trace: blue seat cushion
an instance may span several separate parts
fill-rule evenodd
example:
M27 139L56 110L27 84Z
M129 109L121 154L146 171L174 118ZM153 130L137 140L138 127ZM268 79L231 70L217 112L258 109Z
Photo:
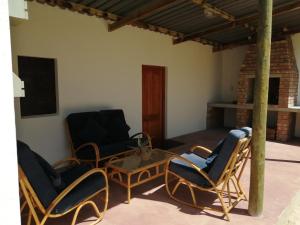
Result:
M132 148L137 146L137 140L135 139L131 139L124 141L110 144L102 145L99 146L100 150L100 158L111 156L115 154L121 153L126 151ZM76 156L80 159L87 160L94 160L95 158L95 151L94 151L92 146L87 146L76 152Z
M169 169L171 171L185 179L199 186L205 187L209 187L210 185L208 181L198 172L189 164L183 161L178 159L175 159L170 162ZM181 155L180 156L186 159L194 164L205 172L207 172L208 166L206 162L206 159L199 156L193 153L185 153Z
M105 187L105 179L103 175L99 173L98 173L91 175L80 183L61 200L58 205L54 208L53 212L54 214L58 214L63 213L70 209L76 205L89 197L98 191ZM64 177L66 183L70 183L73 178L75 180L85 173L87 168L78 168L73 170L73 172L68 171L68 174L62 174L62 177ZM69 177L67 179L67 176L71 176Z
M193 153L185 153L180 155L181 157L191 162L201 169L205 169L207 167L206 160L206 159L199 156ZM178 159L174 159L173 161L172 159L172 163L174 163L183 167L188 167L186 168L192 169L193 167L189 164L184 161Z
M117 154L130 150L132 147L136 147L137 145L137 141L134 139L130 139L128 140L127 140L111 144L107 145L101 145L100 148L100 157L106 157Z

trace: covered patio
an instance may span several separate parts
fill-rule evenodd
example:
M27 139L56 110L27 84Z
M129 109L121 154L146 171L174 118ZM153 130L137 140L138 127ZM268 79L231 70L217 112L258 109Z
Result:
M82 207L89 204L100 209L108 202L108 207L103 219L98 210L99 224L110 225L133 224L272 224L281 225L295 222L294 215L298 206L300 180L298 174L300 167L300 86L298 69L300 61L300 1L266 0L257 1L253 0L171 0L139 1L99 0L38 0L34 1L12 0L1 21L5 26L7 37L0 40L6 60L4 66L13 71L14 89L9 78L0 85L11 89L2 93L10 93L14 90L14 99L11 95L3 121L3 142L8 141L10 151L6 162L0 170L8 171L8 186L2 193L10 193L14 197L3 196L4 201L9 202L6 224L33 224L39 215L46 224L90 224L97 219L90 207ZM174 174L178 172L179 180L172 192L177 193L181 199L197 202L220 209L224 214L183 205L170 198L165 186L168 171ZM86 173L102 173L101 182L94 177L86 189L76 189L76 179L67 182L67 170L83 166ZM125 167L134 167L136 162L129 159L140 157L138 162L151 160L155 152L166 157L145 165L143 170L137 173L137 186L131 189L133 172ZM42 188L45 182L34 179L27 173L31 170L35 176L34 161L43 169L54 188L54 193ZM60 208L55 207L62 193L68 196L68 187L78 197L82 192L88 196ZM75 162L69 167L56 169L50 165L65 159ZM205 156L194 154L193 146L203 146L210 154ZM190 169L196 169L201 175L201 179L192 180ZM51 210L56 210L56 215L67 215L57 218L44 219L51 214ZM18 140L19 170L17 166L16 139ZM222 201L225 196L229 198L227 210ZM187 171L171 169L174 163ZM199 187L209 192L195 191L190 187ZM107 193L100 198L93 195L103 192ZM113 182L114 175L118 177L119 184ZM178 157L186 163L175 163ZM20 180L20 191L17 184L17 174ZM77 178L81 178L84 174L81 170ZM7 7L7 2L2 0L1 4ZM196 160L206 160L204 165ZM232 205L231 198L238 199ZM38 214L27 212L32 212L37 208ZM148 178L142 179L147 174Z
M118 184L110 182L110 193L109 206L105 218L100 224L108 225L117 224L130 224L134 225L145 224L153 225L155 224L174 225L191 224L189 225L204 224L258 224L256 225L265 224L297 224L297 217L292 217L293 213L298 214L297 206L299 199L297 205L292 205L292 209L285 210L292 202L292 200L299 192L300 181L298 173L300 167L299 152L300 140L296 139L290 142L286 143L267 142L266 153L266 165L265 208L263 216L258 218L249 216L248 211L248 202L243 201L235 208L231 212L231 222L225 221L220 214L209 211L202 211L180 204L169 198L165 190L163 178L160 178L151 183L133 189L133 197L130 205L126 204L126 190L121 188ZM178 153L184 152L193 145L201 145L209 148L213 148L221 138L225 137L228 131L221 129L216 129L212 130L202 131L176 138L176 140L187 143L186 145L171 149L171 151ZM78 224L88 224L95 219L93 212L88 208L82 211ZM69 224L72 219L72 214L62 219L56 219L48 222L49 225ZM248 163L242 182L248 194L249 188L250 165ZM213 196L208 196L205 194L199 194L199 197L205 202L209 202L214 200ZM191 199L191 197L188 192L183 188L179 194Z

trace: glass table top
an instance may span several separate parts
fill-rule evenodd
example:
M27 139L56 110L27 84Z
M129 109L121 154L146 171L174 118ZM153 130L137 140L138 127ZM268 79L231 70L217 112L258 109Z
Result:
M137 151L133 154L129 156L109 162L108 166L122 170L128 172L132 172L149 166L150 167L153 165L162 163L166 162L168 158L172 156L172 153L164 150L156 149L149 150L141 152L141 151L137 149Z

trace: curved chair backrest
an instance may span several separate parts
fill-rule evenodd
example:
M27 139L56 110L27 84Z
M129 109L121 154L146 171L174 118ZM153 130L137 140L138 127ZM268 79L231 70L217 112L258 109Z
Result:
M44 208L47 208L50 204L55 198L58 194L54 186L50 177L49 176L49 171L53 168L46 161L30 149L28 145L18 140L17 144L18 162L20 167L22 171L26 177L20 176L20 179L24 179L26 185L30 185L29 192L35 192L30 194L36 195L38 199L34 199L40 201Z
M224 175L230 164L233 158L235 153L239 147L241 140L243 140L246 136L245 132L235 129L237 130L231 130L228 134L223 143L217 155L210 166L208 173L209 178L215 183L219 183L225 175Z
M251 145L252 135L252 128L248 127L242 127L244 128L240 128L240 130L244 131L246 135L246 140L245 142L241 144L240 148L236 154L236 157L233 163L232 168L233 173L235 173L241 168L239 176L240 177L243 170L246 162L250 154Z

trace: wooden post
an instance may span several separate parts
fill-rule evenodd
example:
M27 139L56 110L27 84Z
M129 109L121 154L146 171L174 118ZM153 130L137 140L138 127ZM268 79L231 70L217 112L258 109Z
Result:
M249 214L253 216L260 216L263 211L264 185L265 152L266 130L267 116L268 96L270 65L271 40L272 26L272 14L273 0L259 0L259 20L257 46L257 69L255 83L254 103L253 114L253 126L251 172L250 185Z

